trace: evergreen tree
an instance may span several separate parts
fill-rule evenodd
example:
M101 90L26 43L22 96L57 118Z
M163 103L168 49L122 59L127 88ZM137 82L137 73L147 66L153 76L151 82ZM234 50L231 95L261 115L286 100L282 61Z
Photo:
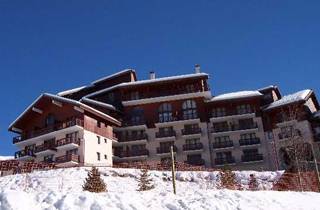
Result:
M250 174L249 187L250 190L254 191L258 190L258 183L256 178L254 174Z
M96 167L92 167L91 171L88 172L88 177L87 177L85 182L83 186L83 190L86 191L98 193L103 192L107 192L106 185L102 179L101 180L100 173Z
M138 191L146 191L154 188L154 185L152 183L152 179L148 173L148 169L143 169L142 168L141 173L139 178Z

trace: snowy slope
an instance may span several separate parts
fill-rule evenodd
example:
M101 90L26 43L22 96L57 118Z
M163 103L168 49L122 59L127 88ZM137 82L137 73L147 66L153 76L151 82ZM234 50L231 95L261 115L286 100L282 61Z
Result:
M156 188L150 191L142 192L136 192L137 184L136 178L139 174L139 170L127 169L99 168L103 178L107 184L108 192L97 194L87 192L83 192L81 187L89 169L90 168L73 168L71 169L61 169L44 172L35 172L28 175L25 174L8 176L0 178L0 210L18 209L29 210L37 210L41 209L54 210L82 210L86 209L95 210L106 209L137 210L154 209L158 210L165 209L177 210L184 209L243 209L247 210L252 209L270 209L275 210L288 209L292 210L299 209L319 209L320 198L320 194L314 193L309 193L262 191L253 192L247 191L240 191L220 190L216 188L219 186L219 179L216 172L177 172L177 195L172 195L172 187L170 181L164 181L165 178L170 177L170 172L163 172L151 171L150 173L154 181ZM283 172L255 172L260 184L260 188L269 189L272 187L271 181L276 181ZM237 179L242 183L243 188L247 187L248 179L251 172L236 172Z

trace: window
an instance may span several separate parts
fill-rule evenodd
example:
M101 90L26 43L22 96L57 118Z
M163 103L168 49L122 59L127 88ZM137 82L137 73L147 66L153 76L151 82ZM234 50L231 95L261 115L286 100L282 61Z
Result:
M104 137L104 142L107 143L107 139L105 138Z
M70 140L74 140L72 139L76 140L78 137L78 132L72 132L74 133L70 133L66 134L66 139Z
M171 126L169 127L163 127L159 128L159 133L163 133L166 134L172 132L173 132L173 127Z
M226 121L224 122L213 123L213 128L215 132L222 132L227 131L229 130L229 126L227 122Z
M100 161L100 154L101 153L97 152L97 160Z
M222 160L227 160L232 158L232 152L230 151L226 151L228 152L217 152L216 154L216 158Z
M144 111L143 109L139 107L135 107L131 112L131 119L130 119L132 124L134 125L138 125L139 124L144 123Z
M198 117L197 112L196 102L192 100L186 100L188 101L184 101L182 105L183 117L184 120L193 119L197 118Z
M100 136L97 136L98 144L100 144Z
M53 162L53 156L55 155L46 155L48 156L44 156L44 162L50 163Z
M104 159L107 160L107 155L104 155Z
M97 127L101 128L101 122L99 121L97 121Z
M78 149L74 149L66 151L66 152L67 157L69 155L77 155L78 153Z
M134 91L130 93L130 99L133 100L138 100L139 98L139 92L138 91Z
M219 107L221 108L216 108L212 109L212 117L221 117L226 116L226 109L223 107Z
M237 108L237 114L243 114L252 113L251 106L248 104L244 104L242 105L238 105Z
M258 154L258 149L244 149L243 152L244 155L247 156L254 156Z
M164 103L160 105L158 110L159 122L168 122L173 121L172 112L172 108L171 104L167 103Z
M218 137L215 137L215 143L220 143L229 142L230 141L230 137L228 136L222 136Z
M240 139L245 139L243 140L250 139L256 139L256 134L254 133L248 133L246 134L241 134Z
M108 98L110 102L114 102L114 94L115 93L111 92L108 94Z
M194 84L187 84L186 87L186 91L187 93L191 93L195 92L195 88Z
M45 120L45 123L46 127L49 126L51 126L55 124L55 118L53 114L48 114Z
M196 139L186 139L186 144L191 145L199 144L200 143L200 139L198 138L194 138Z

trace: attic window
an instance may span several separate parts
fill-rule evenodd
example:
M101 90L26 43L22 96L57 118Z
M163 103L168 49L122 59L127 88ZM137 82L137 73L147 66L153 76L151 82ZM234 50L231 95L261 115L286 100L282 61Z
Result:
M55 124L55 118L53 114L48 114L45 120L45 124L46 126L50 126Z

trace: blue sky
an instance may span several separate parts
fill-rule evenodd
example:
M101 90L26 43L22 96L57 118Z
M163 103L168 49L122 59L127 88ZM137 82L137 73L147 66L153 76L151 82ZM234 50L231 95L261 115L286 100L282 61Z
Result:
M191 73L195 63L201 64L201 70L211 74L210 83L213 94L237 90L253 89L273 84L279 85L284 94L307 88L314 89L318 95L320 88L318 84L320 74L320 38L320 1L300 1L290 0L286 1L270 0L233 1L217 0L179 1L127 0L64 1L0 0L0 86L2 93L0 108L0 155L10 155L16 150L12 143L12 135L7 130L8 125L42 92L55 93L59 91L83 85L98 78L125 68L135 68L140 79L147 78L149 70L155 70L157 77Z

